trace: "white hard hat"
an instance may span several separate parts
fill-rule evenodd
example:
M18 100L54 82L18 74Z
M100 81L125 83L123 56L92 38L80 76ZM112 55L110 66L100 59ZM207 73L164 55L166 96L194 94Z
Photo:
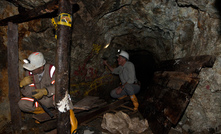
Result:
M122 56L128 60L129 60L129 54L125 51L121 50L120 54L117 56Z
M35 52L33 53L28 57L29 58L24 60L25 64L23 64L23 68L28 69L26 70L32 71L44 65L45 65L46 62L42 53L40 52Z

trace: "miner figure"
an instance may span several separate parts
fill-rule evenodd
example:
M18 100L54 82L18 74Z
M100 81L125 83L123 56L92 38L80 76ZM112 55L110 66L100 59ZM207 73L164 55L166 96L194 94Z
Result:
M27 112L37 114L45 113L45 109L42 108L43 106L47 108L55 108L55 66L54 66L50 64L46 64L46 60L44 58L43 54L40 52L34 52L28 57L29 58L24 60L23 68L26 70L25 75L25 77L21 80L20 84L21 92L23 96L18 103L19 107L23 112ZM74 131L77 127L77 121L74 114L72 108L70 111L70 122L74 122L74 126L72 123L72 128Z
M125 51L122 50L118 56L117 54L118 59L117 57L118 65L120 65L116 68L113 68L108 64L106 60L103 61L104 65L105 65L111 70L112 74L116 74L119 75L121 82L120 86L111 91L110 96L111 94L111 97L120 99L125 97L125 96L129 95L131 100L132 100L134 106L134 110L138 110L138 108L139 104L136 96L134 95L138 93L140 89L140 85L139 85L136 77L135 68L133 63L129 61L129 54Z

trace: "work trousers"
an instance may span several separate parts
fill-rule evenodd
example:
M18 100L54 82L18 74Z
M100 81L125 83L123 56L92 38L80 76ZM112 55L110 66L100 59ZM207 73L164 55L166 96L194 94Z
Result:
M120 94L116 94L116 89L118 88L116 88L110 92L111 97L115 98L119 98L125 95L129 95L130 96L136 94L140 91L140 85L136 84L126 84L123 90Z
M24 112L33 112L36 108L37 107L41 107L41 106L38 102L34 102L34 99L32 98L27 97L23 97L23 99L22 97L18 103L19 108ZM43 98L39 100L41 103L42 104L46 107L49 108L54 107L54 98L52 97L48 97L44 96Z

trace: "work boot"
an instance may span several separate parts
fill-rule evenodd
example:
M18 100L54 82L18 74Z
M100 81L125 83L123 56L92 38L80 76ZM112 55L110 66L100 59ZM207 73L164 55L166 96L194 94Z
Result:
M70 110L70 118L71 130L71 134L75 131L73 130L76 130L78 126L78 122L73 111L74 110Z
M137 111L139 106L139 104L136 96L135 95L131 95L130 97L132 102L133 102L134 107L134 111Z
M45 113L45 112L42 107L36 107L36 108L32 113L36 114L40 114Z

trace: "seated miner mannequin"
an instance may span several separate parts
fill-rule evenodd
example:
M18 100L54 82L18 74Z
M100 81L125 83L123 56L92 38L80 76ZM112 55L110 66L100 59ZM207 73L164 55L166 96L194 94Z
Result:
M43 113L45 112L41 106L36 101L34 105L33 106L34 100L34 98L39 100L42 104L48 108L53 108L55 103L54 99L55 91L55 84L54 86L55 81L55 77L54 72L55 74L55 68L53 65L47 64L42 53L40 52L36 52L31 54L28 58L24 60L25 64L24 63L22 67L26 69L25 76L21 82L20 83L21 92L24 97L22 97L18 104L19 104L20 109L25 112L29 112L37 114Z
M25 75L26 77L23 78L20 83L21 92L24 97L22 97L18 103L19 107L23 112L27 112L37 114L45 113L45 112L41 105L42 105L43 105L47 108L55 108L55 66L54 66L50 64L46 64L46 60L44 58L43 54L40 52L34 52L28 57L29 58L24 60L23 68L26 70ZM70 114L70 120L77 123L77 121L74 114ZM75 128L77 128L77 124L74 125L76 126L71 126ZM74 110L70 110L71 113ZM41 104L40 106L39 101Z
M112 74L116 74L119 75L121 82L120 86L111 91L110 95L112 96L110 97L121 99L128 95L129 95L131 100L132 100L134 106L134 110L138 110L138 108L139 104L136 96L134 95L137 94L140 90L140 85L137 84L136 74L135 72L135 68L133 63L129 61L129 54L125 51L121 51L119 55L117 55L118 57L117 61L119 66L117 68L113 68L108 64L106 60L103 61L104 65L105 65L111 70Z

